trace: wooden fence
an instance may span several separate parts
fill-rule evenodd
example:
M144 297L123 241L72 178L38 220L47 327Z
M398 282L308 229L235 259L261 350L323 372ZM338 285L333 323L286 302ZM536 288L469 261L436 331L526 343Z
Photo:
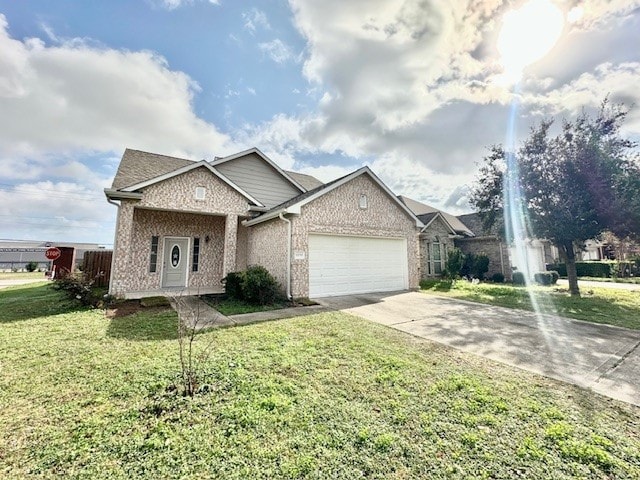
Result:
M94 251L86 251L83 258L82 271L86 277L95 279L95 286L107 287L109 284L112 256L113 252L110 250L98 250Z

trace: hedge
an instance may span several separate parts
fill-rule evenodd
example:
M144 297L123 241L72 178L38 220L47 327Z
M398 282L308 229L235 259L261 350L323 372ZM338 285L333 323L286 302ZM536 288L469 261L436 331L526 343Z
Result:
M594 277L599 277L608 278L612 276L612 270L614 270L616 265L614 262L576 262L577 276ZM562 278L567 276L566 266L563 262L559 264L550 264L546 266L547 271L557 271Z

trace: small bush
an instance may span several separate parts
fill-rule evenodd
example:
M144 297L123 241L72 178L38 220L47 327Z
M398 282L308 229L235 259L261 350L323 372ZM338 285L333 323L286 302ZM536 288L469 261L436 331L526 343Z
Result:
M520 272L514 272L512 276L512 283L515 285L525 285L525 278L524 273Z
M617 264L616 262L598 261L587 261L583 262L576 262L577 277L593 277L610 278L616 270ZM562 263L557 264L550 264L546 267L548 271L557 271L560 276L567 277L566 264Z
M495 283L504 283L505 279L505 278L504 274L497 272L499 273L494 273L491 277L491 281Z
M226 295L230 298L238 300L244 300L243 291L243 282L247 272L230 272L223 280Z
M70 299L80 302L82 305L96 307L101 306L103 302L102 295L102 290L94 288L95 279L79 274L66 274L56 278L52 284L52 288L63 291Z
M448 254L446 262L445 270L442 275L446 278L450 278L454 279L460 277L462 268L464 264L465 259L465 255L459 248L453 248Z
M280 286L271 274L263 266L251 266L244 273L241 284L243 297L247 302L259 305L265 305L274 303L282 298Z
M556 284L559 277L557 272L553 271L546 272L539 272L534 274L534 278L535 282L539 284L539 285L548 286Z
M35 272L38 268L38 263L34 261L31 261L26 264L25 268L27 271L28 272Z
M473 275L481 280L484 279L484 275L488 272L489 268L490 259L485 253L476 255L472 271Z

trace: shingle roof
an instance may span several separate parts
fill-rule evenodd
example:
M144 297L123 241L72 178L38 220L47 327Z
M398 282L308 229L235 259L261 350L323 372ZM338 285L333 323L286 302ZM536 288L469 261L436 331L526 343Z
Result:
M143 182L178 169L193 163L195 161L131 149L127 148L124 153L111 187L114 189L120 189Z
M473 229L469 229L467 225L454 216L446 212L437 209L428 205L409 198L404 196L397 197L410 209L415 213L425 225L435 216L435 213L440 212L445 219L456 233L469 236L473 236L474 232ZM422 216L426 216L423 220Z
M472 214L467 214L456 217L463 223L471 230L473 231L476 236L491 236L498 235L500 227L496 224L489 229L485 228L479 213L470 213Z
M303 187L307 190L311 190L323 185L323 182L312 176L311 175L299 173L291 171L284 171Z

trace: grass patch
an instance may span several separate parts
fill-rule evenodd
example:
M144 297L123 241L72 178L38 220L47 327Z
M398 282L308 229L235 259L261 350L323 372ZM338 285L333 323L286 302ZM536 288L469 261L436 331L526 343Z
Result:
M434 281L421 283L422 291L454 298L510 308L518 308L533 311L531 294L543 312L585 321L613 325L633 329L640 330L640 296L637 292L605 288L581 288L582 298L571 297L565 288L533 286L528 288L503 284L480 283L475 285L465 281Z
M592 277L578 277L580 280L597 282L612 283L640 284L640 277L618 277L614 278Z
M0 272L0 280L36 279L46 280L45 272Z
M287 302L282 302L266 305L255 305L241 300L207 295L202 297L208 304L225 316L266 311L281 309L291 307L291 303Z
M284 478L430 478L627 479L640 478L640 409L581 389L425 341L337 312L199 333L197 344L213 342L214 348L206 368L208 391L193 398L179 397L169 389L179 371L175 313L146 309L129 316L108 321L100 310L77 310L56 293L38 286L0 291L2 323L0 342L0 476L8 478L90 478L94 479L171 478L279 479ZM4 321L5 305L31 304L35 311L22 321ZM44 294L56 308L45 306Z

